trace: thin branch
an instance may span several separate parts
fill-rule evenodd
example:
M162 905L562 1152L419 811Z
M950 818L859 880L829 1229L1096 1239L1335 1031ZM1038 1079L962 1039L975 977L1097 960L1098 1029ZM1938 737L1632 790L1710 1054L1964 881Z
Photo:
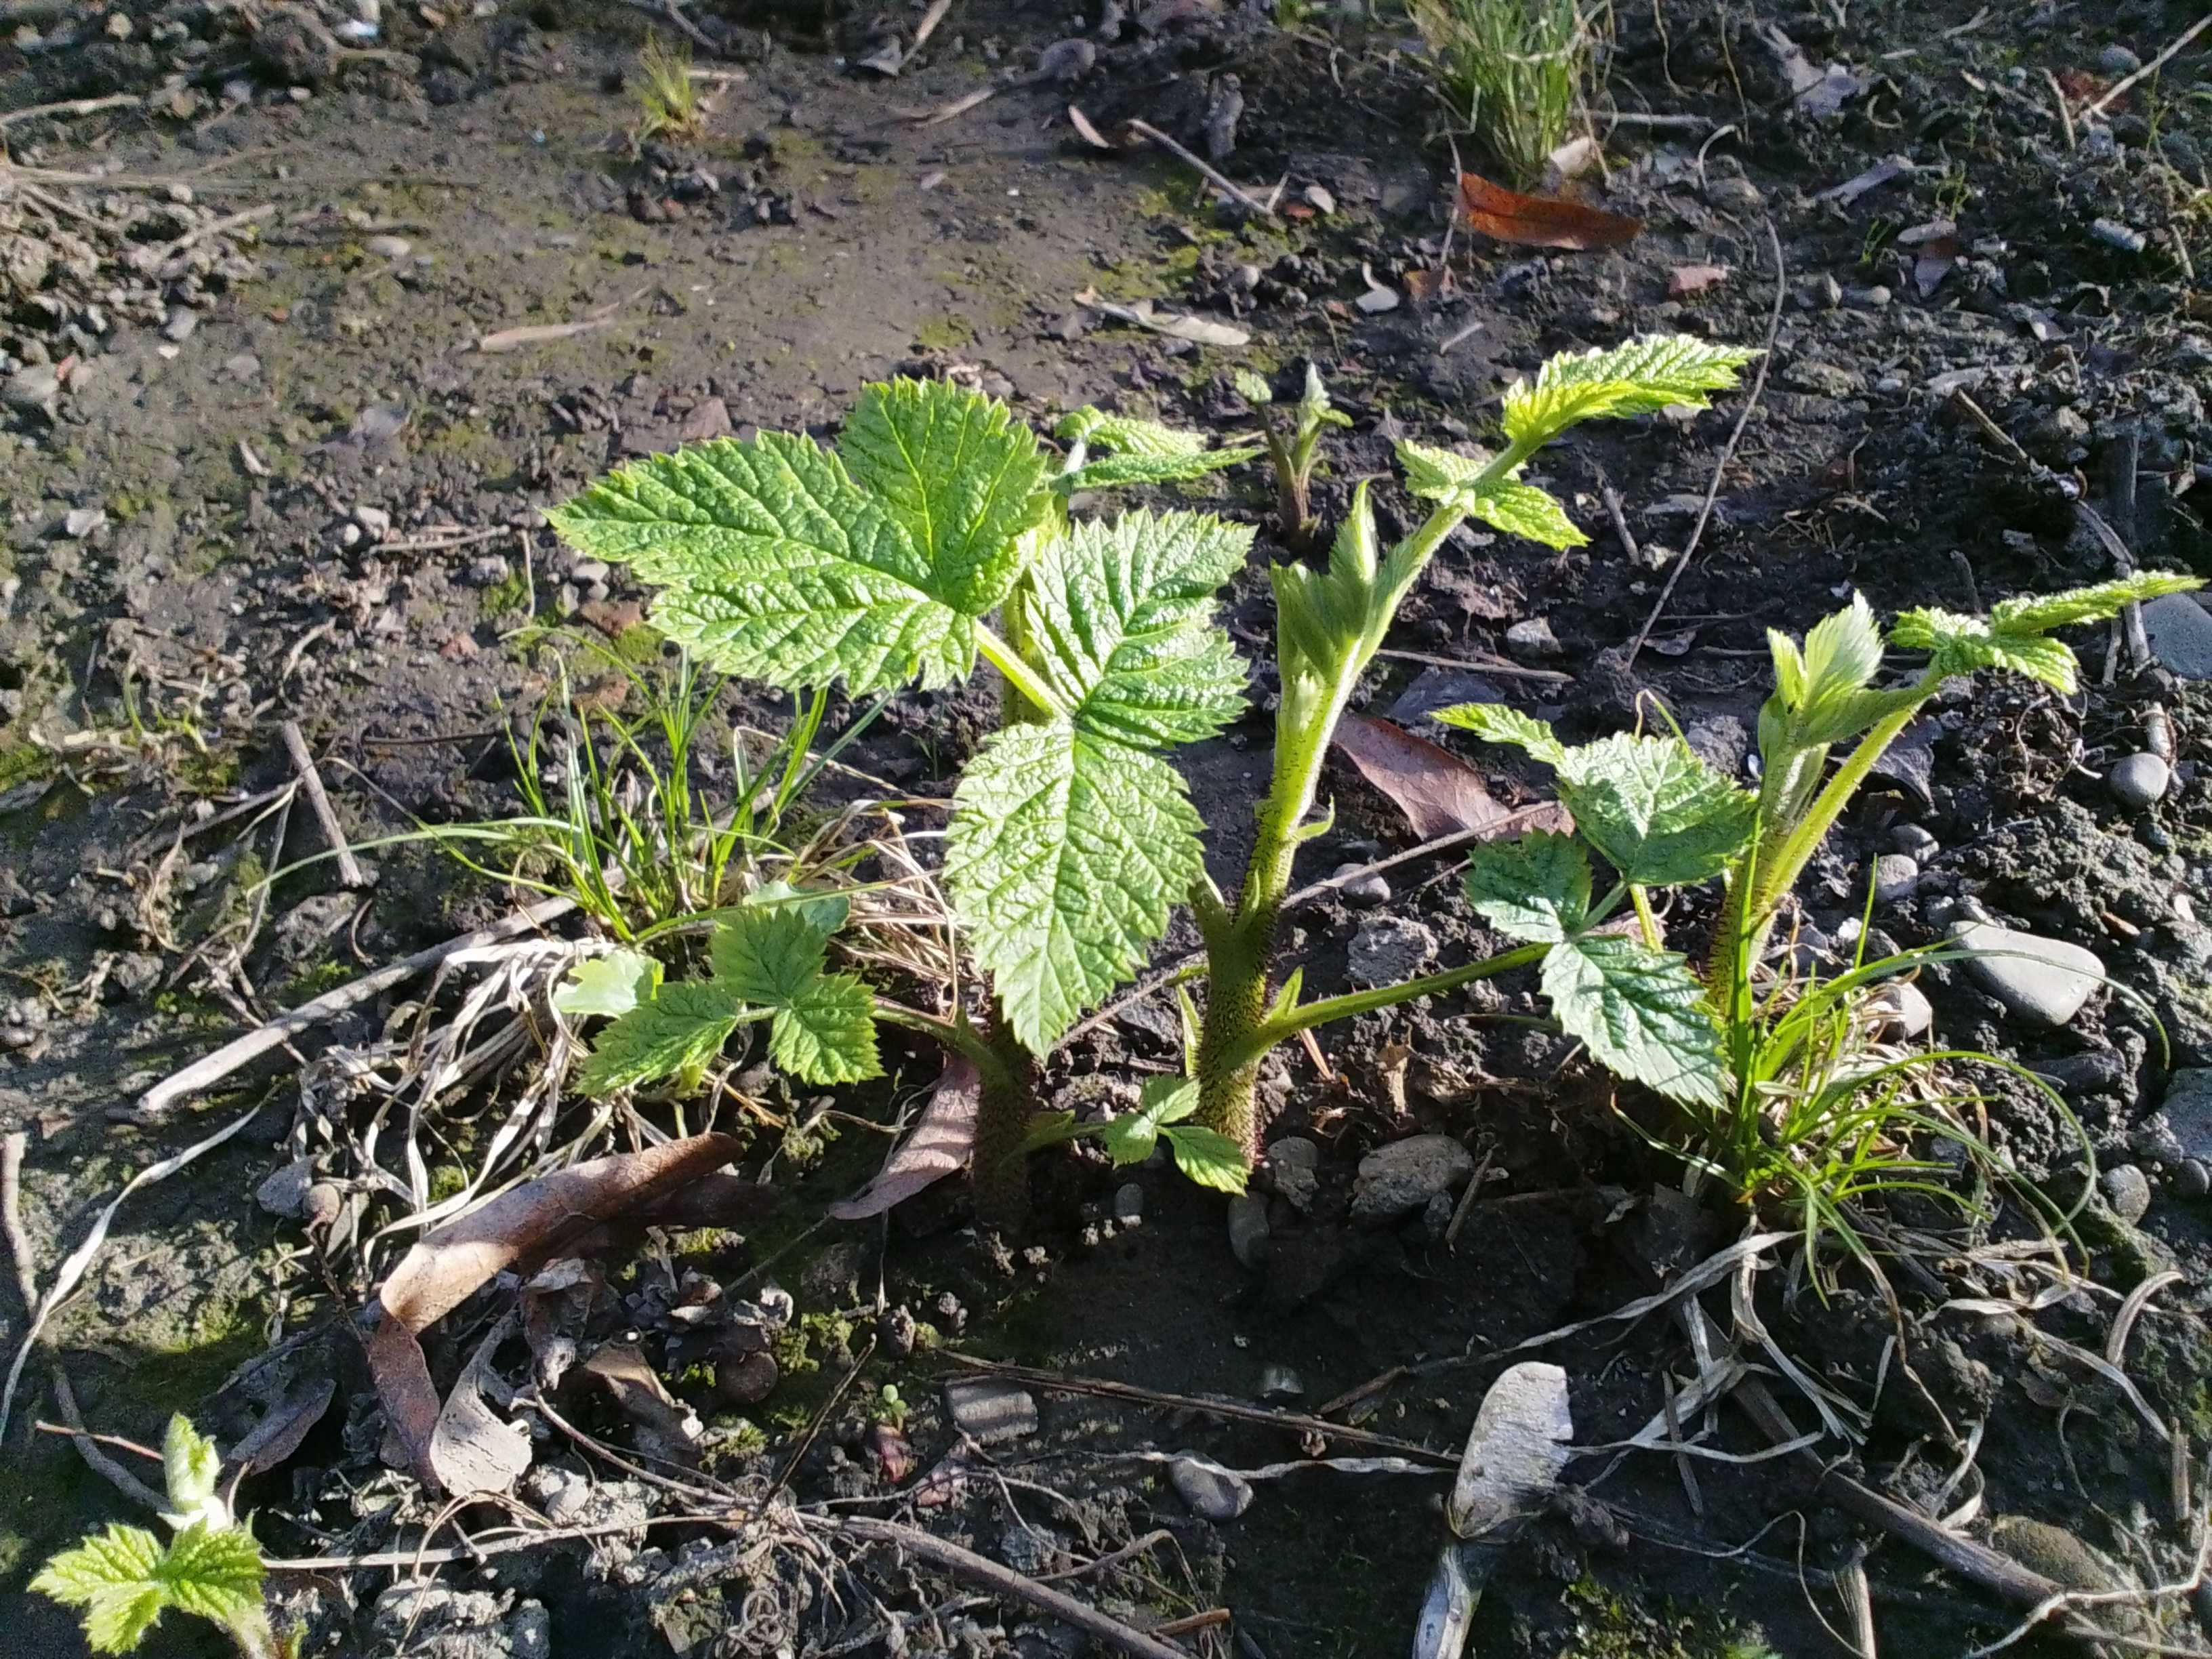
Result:
M1272 220L1278 216L1272 208L1245 191L1172 137L1139 118L1127 122L1127 130L1163 148L1197 170L1209 182L1255 214Z
M304 789L310 807L326 844L336 860L341 885L351 890L368 886L370 879L356 859L330 801L317 765L297 723L289 720L281 723L280 732L289 759Z

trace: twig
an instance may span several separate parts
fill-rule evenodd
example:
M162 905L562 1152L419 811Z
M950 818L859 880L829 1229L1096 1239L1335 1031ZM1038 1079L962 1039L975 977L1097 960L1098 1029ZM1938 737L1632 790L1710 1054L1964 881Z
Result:
M81 116L112 109L140 105L142 100L135 94L118 94L106 96L66 100L33 106L0 114L0 128L21 121L49 117L57 118Z
M995 1375L1052 1392L1071 1393L1196 1413L1278 1428L1296 1434L1313 1432L1347 1444L1365 1445L1430 1468L1456 1470L1462 1462L1457 1455L1436 1453L1416 1443L1350 1427L1305 1414L1275 1411L1231 1401L1165 1392L1109 1380L1068 1376L1045 1369L994 1362L947 1350L942 1357L964 1368Z
M1689 539L1669 570L1655 605L1626 653L1624 670L1631 668L1663 612L1680 579L1695 553L1710 520L1728 467L1733 458L1751 415L1760 402L1768 379L1781 323L1787 286L1784 255L1777 231L1771 218L1765 222L1775 267L1775 295L1764 347L1751 392L1723 447Z
M871 1517L847 1516L827 1522L827 1526L854 1538L894 1546L1000 1595L1022 1601L1135 1659L1190 1659L1188 1653L1125 1624L1066 1594L921 1529Z
M2108 453L2108 488L2112 513L2110 525L2100 519L2094 509L2081 504L2093 528L2113 559L2117 574L2124 579L2135 573L2131 548L2139 535L2136 521L2137 471L2140 462L2141 426L2130 420ZM2140 672L2149 665L2152 659L2140 604L2132 602L2124 607L2120 617L2127 645L2130 672Z
M1595 470L1600 495L1631 567L1641 565L1642 556L1638 544L1627 522L1622 498L1601 468Z
M1468 669L1494 677L1524 678L1553 684L1571 683L1574 676L1559 671L1538 668L1499 660L1485 653L1472 657L1453 657L1392 648L1379 649L1375 654L1384 659L1415 662L1431 666Z
M2043 73L2057 107L2067 149L2070 153L2077 149L2076 133L2069 100L2055 74L2046 67Z
M96 1437L88 1431L79 1411L65 1371L58 1361L52 1368L52 1382L57 1401L68 1427L65 1431L85 1464L131 1500L158 1514L171 1507L166 1499L105 1451Z
M317 767L297 722L287 720L281 724L280 733L292 764L303 786L311 809L325 842L336 860L341 885L352 890L368 886L370 880L355 856L332 808Z
M457 954L507 939L556 919L575 908L575 901L564 896L544 898L501 921L422 951L307 1002L236 1039L147 1091L136 1103L132 1115L137 1120L155 1119L180 1099L204 1090L295 1035L375 996Z
M951 0L933 0L917 25L912 44L906 55L909 58L920 52L941 23L951 9Z
M2212 26L2212 12L2208 12L2155 57L2114 84L2081 112L2086 118L2094 118L2140 82L2156 73L2198 35Z
M1854 1643L1861 1659L1879 1659L1870 1587L1863 1563L1854 1559L1839 1576L1839 1588L1850 1620Z
M1141 119L1132 119L1126 124L1127 130L1163 148L1197 170L1209 182L1256 215L1271 219L1277 217L1273 209L1242 188L1173 137Z
M39 1299L31 1248L21 1218L20 1171L27 1145L27 1134L16 1130L0 1140L0 1232L3 1232L13 1261L16 1284L27 1317L36 1310Z
M672 23L687 36L694 44L710 52L719 52L719 45L687 16L677 0L621 0L623 3L639 11Z

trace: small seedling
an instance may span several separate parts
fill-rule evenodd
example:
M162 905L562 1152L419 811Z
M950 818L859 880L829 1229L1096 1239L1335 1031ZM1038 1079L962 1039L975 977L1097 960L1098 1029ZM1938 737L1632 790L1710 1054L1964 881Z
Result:
M649 33L639 60L641 115L635 137L640 144L656 138L689 139L698 137L703 128L703 113L697 84L691 76L691 59L688 46L666 44L657 33Z
M886 1382L878 1389L871 1415L877 1421L896 1428L902 1428L911 1409L896 1384Z
M1273 392L1267 380L1249 371L1238 370L1234 376L1237 389L1260 419L1276 479L1278 528L1285 543L1299 551L1312 551L1320 527L1310 507L1310 488L1319 457L1319 445L1325 430L1331 426L1350 428L1350 418L1333 406L1316 368L1308 363L1301 398L1292 409L1287 432L1273 410Z
M219 1489L222 1456L180 1413L172 1418L164 1440L162 1459L170 1510L161 1517L175 1534L167 1544L145 1528L116 1523L52 1559L32 1581L29 1589L81 1611L86 1641L95 1652L121 1654L134 1650L171 1607L208 1619L223 1631L246 1659L294 1659L297 1641L280 1641L271 1628L262 1595L263 1565L249 1527L234 1518Z
M1433 76L1455 120L1462 123L1525 187L1540 180L1550 157L1565 140L1591 54L1591 36L1575 0L1412 0L1411 13L1431 53Z

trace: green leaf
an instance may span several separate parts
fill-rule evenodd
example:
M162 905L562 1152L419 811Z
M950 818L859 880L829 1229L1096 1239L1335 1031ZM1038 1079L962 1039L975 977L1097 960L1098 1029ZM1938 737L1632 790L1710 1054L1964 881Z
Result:
M2168 572L2142 572L2112 580L2046 596L2027 596L2001 601L1991 611L1990 619L1992 629L2003 633L2035 633L2106 619L2118 613L2125 605L2204 586L2200 578Z
M1232 382L1239 396L1251 407L1259 408L1268 406L1274 401L1272 387L1265 378L1249 369L1240 368L1232 370Z
M1066 415L1055 429L1055 436L1066 442L1079 441L1134 454L1162 457L1195 455L1206 449L1208 441L1204 433L1172 428L1145 417L1109 413L1086 405Z
M848 974L820 975L798 991L773 1017L770 1033L770 1056L781 1068L810 1085L830 1085L853 1082L880 1075L872 994L866 983Z
M1246 677L1225 634L1211 623L1215 592L1244 563L1253 532L1206 515L1136 512L1109 525L1093 521L1078 525L1043 549L1022 600L1025 654L1070 712L1076 726L1093 735L1146 747L1160 747L1209 737L1241 711Z
M1472 457L1401 439L1395 447L1409 491L1417 497L1441 503L1461 497L1469 503L1487 488L1480 483L1481 475L1495 458L1483 451Z
M726 914L714 933L710 947L714 984L734 1001L755 1006L776 1007L788 1003L823 975L829 935L797 907L757 908L745 905Z
M263 1567L253 1537L243 1525L214 1527L200 1524L185 1528L172 1541L156 1574L166 1588L168 1601L179 1608L229 1626L262 1615Z
M984 615L1002 602L1021 570L1016 538L1042 517L1048 499L1041 492L1048 464L1033 433L999 400L946 382L903 378L866 387L839 440L839 451L854 479L886 507L933 573L932 593L969 617Z
M1139 1109L1116 1116L1102 1127L1102 1139L1117 1167L1140 1163L1152 1155L1163 1127L1187 1120L1197 1109L1199 1086L1194 1078L1155 1077L1144 1083Z
M1244 1193L1249 1175L1244 1152L1239 1143L1227 1134L1199 1125L1164 1126L1161 1131L1167 1139L1180 1170L1196 1184L1234 1194Z
M578 1075L577 1086L586 1096L595 1096L703 1067L718 1054L740 1021L740 1008L728 989L711 982L678 982L662 987L653 1000L624 1014L600 1032Z
M802 890L781 881L766 883L743 900L746 906L794 910L825 935L833 935L843 928L849 915L850 900L843 894L833 891Z
M1534 830L1515 840L1480 842L1470 850L1466 892L1475 910L1510 937L1530 942L1555 942L1580 931L1588 919L1593 878L1587 858L1571 836Z
M1516 479L1498 482L1468 501L1468 510L1471 515L1507 533L1559 550L1586 544L1590 538L1567 517L1561 504L1545 490Z
M1308 362L1300 400L1296 408L1296 430L1301 438L1310 436L1324 425L1349 428L1353 424L1350 416L1334 408L1328 394L1326 386L1314 363Z
M1073 1111L1055 1110L1039 1113L1033 1117L1022 1145L1012 1157L1022 1156L1045 1147L1103 1132L1105 1126L1098 1122L1080 1123Z
M1053 487L1066 495L1082 490L1186 482L1245 462L1260 453L1252 447L1231 447L1184 453L1152 454L1132 452L1090 461L1053 479Z
M1717 774L1679 739L1623 734L1566 750L1556 764L1559 796L1583 836L1613 865L1623 881L1637 885L1672 885L1701 882L1717 874L1748 839L1757 809L1756 799Z
M662 981L662 966L657 960L638 951L617 950L579 963L563 980L552 996L553 1007L571 1018L599 1017L618 1018L652 998Z
M1203 868L1198 834L1201 826L1178 774L1156 757L1060 720L1004 729L986 742L959 784L946 843L943 873L959 915L969 926L975 960L993 975L1003 1011L1017 1038L1033 1053L1043 1053L1083 1011L1100 1000L1142 962L1146 946L1165 930L1170 908Z
M1932 607L1903 612L1892 629L1892 642L1903 648L1927 651L1931 656L1930 671L1948 678L1994 666L2022 673L2069 696L2077 687L2077 663L2070 648L2047 635L2049 629L2102 619L2118 613L2125 605L2203 586L2197 579L2167 573L2140 573L2131 577L2047 596L2023 598L2001 602L1986 618L1967 617Z
M1561 764L1567 751L1548 725L1503 704L1460 704L1432 712L1431 718L1444 724L1471 731L1487 742L1519 747L1534 757L1556 768Z
M632 564L641 579L662 586L653 616L661 631L721 671L796 690L843 678L854 694L893 688L913 679L932 687L964 677L973 666L975 607L1013 574L964 556L939 572L884 505L857 487L836 457L804 436L769 433L746 442L723 439L641 459L617 470L547 515L565 541L595 557Z
M1758 351L1723 345L1686 336L1644 337L1615 348L1556 356L1543 366L1533 387L1516 380L1504 398L1503 425L1508 438L1532 448L1588 419L1646 415L1672 405L1706 408L1708 393L1734 386L1740 368L1759 355Z
M1540 982L1565 1031L1581 1041L1609 1068L1686 1104L1718 1107L1726 1075L1717 1034L1700 987L1680 954L1656 951L1628 939L1600 933L1571 938L1555 945L1541 963Z
M164 1517L173 1527L185 1528L204 1516L220 1525L228 1524L228 1510L217 1495L222 1464L221 1453L211 1439L199 1433L185 1416L173 1413L166 1430L162 1449L162 1462L167 1494L173 1514Z
M123 1653L136 1646L168 1604L167 1589L159 1577L164 1553L160 1540L144 1528L111 1523L103 1534L87 1537L79 1546L52 1558L29 1583L30 1589L82 1612L88 1644L97 1652Z

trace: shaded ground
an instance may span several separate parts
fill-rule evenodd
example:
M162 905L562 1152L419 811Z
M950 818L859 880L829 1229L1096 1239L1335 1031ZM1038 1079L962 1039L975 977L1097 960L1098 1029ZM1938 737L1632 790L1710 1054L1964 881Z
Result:
M1624 556L1601 494L1610 484L1647 555L1680 547L1740 409L1603 428L1540 466L1595 539L1553 554L1471 535L1443 555L1395 632L1369 706L1417 720L1422 708L1500 692L1580 732L1631 719L1656 690L1707 753L1740 760L1765 686L1763 630L1803 629L1856 585L1884 610L2053 587L2107 574L2064 501L2039 489L1955 413L1963 386L2008 434L2101 495L2124 423L2140 423L2132 536L2144 564L2212 570L2191 489L2211 441L2202 146L2212 131L2201 50L2069 147L2044 70L2102 75L2115 46L2147 58L2189 21L2185 6L1990 18L1963 4L1858 7L1781 21L1815 60L1848 61L1871 83L1832 124L1783 113L1788 90L1762 23L1704 5L1620 19L1609 96L1626 110L1702 116L1740 130L1708 145L1705 130L1622 125L1607 200L1645 218L1617 253L1552 255L1484 243L1451 252L1455 291L1369 317L1360 267L1394 285L1443 261L1448 161L1397 42L1209 16L1109 44L1073 93L1018 86L939 126L897 118L1027 65L1060 24L955 13L925 58L894 83L771 29L717 95L706 137L640 165L629 158L642 18L601 11L392 20L421 73L362 65L295 103L279 87L149 128L137 117L11 129L18 159L184 176L231 211L274 203L249 280L229 289L180 341L149 325L99 332L52 424L30 412L0 434L1 945L12 995L0 1127L33 1132L26 1213L44 1272L130 1173L266 1095L240 1138L129 1203L86 1290L52 1334L98 1425L149 1434L335 1305L298 1231L252 1194L291 1155L289 1073L235 1080L159 1130L115 1121L113 1108L238 1028L244 1010L192 993L184 946L252 872L204 845L154 877L193 805L283 781L275 722L298 720L356 837L497 810L500 710L535 706L543 668L509 647L526 611L623 640L641 596L605 571L576 570L536 517L612 460L727 423L828 432L861 382L900 370L957 371L1048 426L1089 399L1222 428L1236 413L1225 373L1312 356L1358 421L1322 492L1388 466L1389 439L1479 437L1500 381L1554 350L1676 328L1756 342L1774 296L1765 219L1787 271L1771 382L1723 478L1719 512L1633 676L1606 655L1643 623L1662 577ZM757 1413L781 1459L862 1339L881 1295L981 1352L1179 1393L1252 1399L1288 1366L1308 1410L1397 1366L1478 1356L1648 1290L1651 1264L1739 1218L1630 1202L1672 1175L1559 1045L1462 1005L1366 1021L1324 1039L1343 1084L1283 1070L1284 1127L1324 1147L1320 1192L1261 1273L1240 1267L1214 1200L1144 1170L1141 1226L1108 1224L1115 1182L1094 1165L1056 1165L1035 1252L995 1264L960 1231L900 1224L781 1258L821 1381ZM2132 1369L2160 1416L2211 1438L2198 1314L2207 1213L2200 1171L2148 1124L2173 1065L2212 1065L2211 941L2188 896L2212 891L2201 685L2160 668L2067 702L2020 682L1978 685L1936 714L1924 798L1905 782L1875 792L1804 894L1811 930L1843 933L1893 830L1922 825L1942 850L1875 925L1900 945L1934 937L1963 904L2087 945L2143 1001L2104 999L2062 1032L1937 971L1926 983L1944 1041L2014 1054L2064 1079L2100 1164L2140 1169L2143 1232L2099 1209L2096 1276L2120 1291L2171 1254L2190 1277L2162 1295L2133 1339ZM1297 1455L1276 1432L1049 1395L1004 1472L1071 1495L1066 1504L980 1480L936 1522L1026 1571L1165 1524L1188 1570L1116 1584L1128 1601L1183 1613L1219 1602L1267 1656L1402 1652L1441 1533L1437 1482L1305 1473L1263 1486L1243 1518L1217 1526L1191 1514L1136 1448L1197 1449L1236 1467ZM1833 1567L1869 1543L1884 1640L1898 1652L1960 1653L2004 1626L1898 1546L1866 1539L1773 1466L1701 1468L1701 1516L1657 1460L1623 1466L1595 1492L1626 1534L1549 1521L1515 1554L1485 1600L1476 1650L1533 1655L1838 1651L1796 1565ZM2177 1571L2166 1452L2109 1387L2037 1342L2037 1327L2101 1352L2115 1299L2078 1294L2036 1319L1938 1312L1923 1297L1905 1316L1917 1395L1891 1373L1891 1319L1863 1284L1826 1308L1808 1294L1768 1316L1778 1339L1856 1399L1884 1381L1863 1464L1901 1494L1928 1498L1984 1423L1977 1476L1989 1517L2027 1517L2149 1575ZM379 849L375 896L338 896L319 866L285 878L248 971L258 1007L302 998L507 908L419 847ZM1212 76L1233 69L1246 101L1238 177L1326 186L1340 205L1289 225L1225 228L1188 173L1072 142L1060 110L1139 114L1197 138ZM1342 1224L1356 1158L1418 1127L1460 1136L1502 1179L1451 1247ZM374 1463L375 1414L353 1355L334 1340L344 1411L257 1498L271 1552L392 1547L340 1470ZM556 1652L681 1650L614 1570L574 1571L574 1555L456 1578L544 1601ZM1625 1437L1658 1408L1664 1377L1691 1368L1671 1331L1601 1332L1551 1353L1573 1377L1578 1440ZM55 1442L11 1440L0 1563L9 1586L114 1498ZM905 788L941 793L975 736L981 701L909 699L866 762ZM1455 1449L1497 1362L1424 1369L1375 1395L1369 1428ZM813 1163L779 1166L789 1203L715 1270L757 1262L873 1166L878 1138L849 1127ZM1266 772L1259 714L1188 758L1231 871ZM1085 290L1241 310L1253 343L1192 349L1118 326L1076 302ZM1134 1009L1075 1049L1060 1080L1168 1066L1171 1014ZM92 48L0 58L10 100L96 95L130 78ZM1411 842L1389 807L1347 773L1314 874ZM2171 795L2145 812L2113 799L2102 777L2162 708L2184 761ZM1479 931L1435 866L1416 866L1386 903L1440 936L1448 961ZM951 1446L934 1367L872 1361L869 1383L903 1378L907 1434L929 1468ZM841 1422L800 1465L802 1498L888 1490ZM2021 1165L2063 1182L2064 1128L2022 1091L1996 1109ZM1508 626L1542 617L1567 684L1449 666L1502 651ZM1339 976L1364 912L1331 904L1300 917L1310 984ZM1270 654L1265 580L1240 580L1229 621L1255 660ZM589 331L507 354L471 348L516 325L590 320ZM1818 198L1893 153L1917 168L1844 204ZM33 731L108 736L52 777ZM1898 235L1941 217L1958 225L1948 269ZM839 1105L880 1120L930 1073ZM1257 518L1256 477L1219 484L1213 504ZM1684 265L1729 267L1717 285L1670 297ZM321 1588L338 1650L372 1650ZM2152 238L2139 252L2099 240L2110 219Z

